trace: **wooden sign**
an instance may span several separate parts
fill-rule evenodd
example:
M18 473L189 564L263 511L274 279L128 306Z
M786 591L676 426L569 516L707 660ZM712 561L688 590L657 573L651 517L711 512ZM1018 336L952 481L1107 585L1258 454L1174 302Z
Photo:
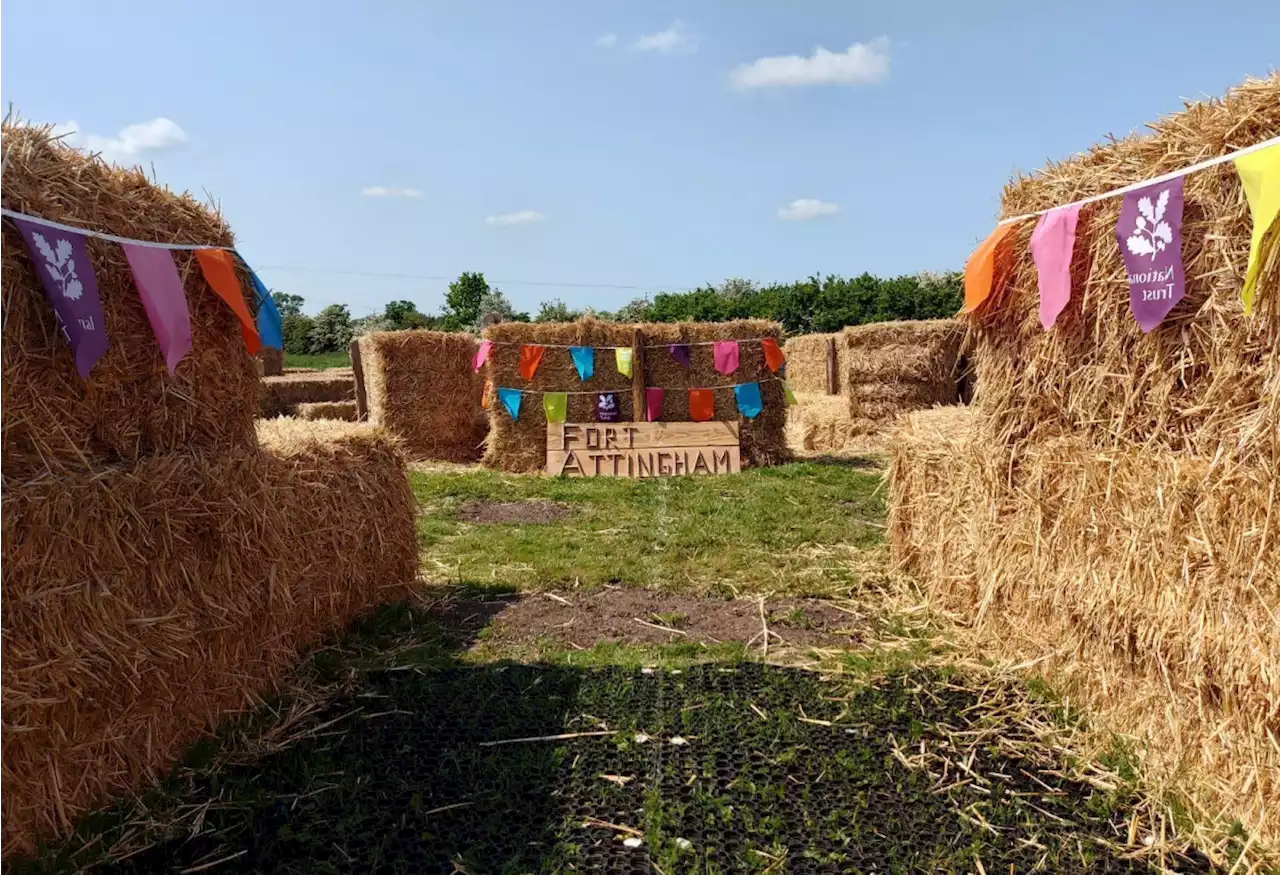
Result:
M716 422L640 422L611 424L595 423L547 423L547 470L551 475L577 476L616 476L637 479L665 476L740 473L739 423L735 421Z

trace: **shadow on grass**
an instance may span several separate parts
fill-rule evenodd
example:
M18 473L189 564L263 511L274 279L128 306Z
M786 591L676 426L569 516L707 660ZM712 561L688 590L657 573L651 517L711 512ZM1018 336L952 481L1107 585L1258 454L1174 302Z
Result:
M794 459L794 464L809 464L818 466L844 468L858 470L876 471L884 468L884 461L876 456L864 455L851 456L819 455Z

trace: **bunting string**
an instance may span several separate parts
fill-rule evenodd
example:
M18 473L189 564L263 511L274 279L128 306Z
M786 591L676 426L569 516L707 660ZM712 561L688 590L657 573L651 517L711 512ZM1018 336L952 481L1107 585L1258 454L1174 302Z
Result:
M26 214L6 208L0 208L0 214L7 217L24 221L45 227L75 234L84 237L89 237L134 246L172 250L186 250L215 249L234 251L233 247L212 244L162 243L122 237L62 223Z
M595 395L611 393L626 393L631 391L631 387L626 387L614 389L570 390L542 390L512 387L498 387L505 388L527 395L559 394L570 395ZM711 391L734 389L747 383L732 383L712 386L662 387L646 387L646 389L653 388L662 388L672 391L679 391L687 389L697 389ZM762 384L770 382L786 383L785 379L775 376L767 376L756 380L748 381L748 383L756 383Z

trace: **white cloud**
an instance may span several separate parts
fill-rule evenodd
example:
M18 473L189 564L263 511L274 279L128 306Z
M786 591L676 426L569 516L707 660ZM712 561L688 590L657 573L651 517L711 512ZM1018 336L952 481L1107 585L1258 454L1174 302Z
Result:
M603 48L609 48L614 46L617 44L618 38L615 33L607 33L597 38L596 43L597 46Z
M539 212L527 209L510 213L487 216L485 221L488 225L503 226L532 223L544 221L547 217Z
M369 197L384 197L417 198L422 196L423 192L415 188L399 187L370 186L362 189L362 195Z
M669 54L681 51L691 52L696 50L698 43L697 37L691 32L681 20L676 20L666 29L653 34L643 35L637 38L631 47L633 51L665 53Z
M126 126L114 137L82 133L77 122L71 121L55 124L53 128L55 135L65 135L63 141L69 145L101 153L109 159L126 159L139 157L146 153L159 152L182 145L187 141L187 136L180 126L168 118L159 117L149 121Z
M785 207L779 208L777 214L780 219L791 221L800 221L812 219L820 216L833 214L839 211L838 204L810 198L800 198L793 201Z
M857 85L879 82L888 76L890 63L889 39L882 37L866 43L856 43L843 53L834 53L818 46L809 58L796 55L764 57L736 67L728 74L733 87L745 89L776 87L797 87L817 85Z

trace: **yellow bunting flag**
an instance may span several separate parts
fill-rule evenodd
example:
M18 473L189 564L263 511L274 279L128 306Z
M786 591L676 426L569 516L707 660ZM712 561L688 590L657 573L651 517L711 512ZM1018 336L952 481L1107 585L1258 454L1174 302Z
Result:
M562 392L549 392L543 394L543 405L548 423L562 423L566 422L567 402L567 394Z
M995 258L998 246L1014 228L1014 223L997 226L985 240L975 249L965 266L964 278L965 298L962 313L973 313L990 295L995 273Z
M628 347L620 347L615 349L616 368L623 376L632 377L632 372L633 350Z
M797 400L787 381L783 380L781 383L783 389L785 404L788 406L793 406L797 404Z
M205 279L216 294L226 302L241 323L241 332L246 347L250 355L256 355L260 347L260 338L253 318L249 312L243 296L241 284L236 274L233 260L227 251L218 249L196 249L195 254Z
M1262 150L1234 159L1234 163L1239 176L1252 214L1253 226L1247 272L1242 294L1246 316L1251 314L1263 263L1262 250L1263 239L1280 214L1280 142Z

